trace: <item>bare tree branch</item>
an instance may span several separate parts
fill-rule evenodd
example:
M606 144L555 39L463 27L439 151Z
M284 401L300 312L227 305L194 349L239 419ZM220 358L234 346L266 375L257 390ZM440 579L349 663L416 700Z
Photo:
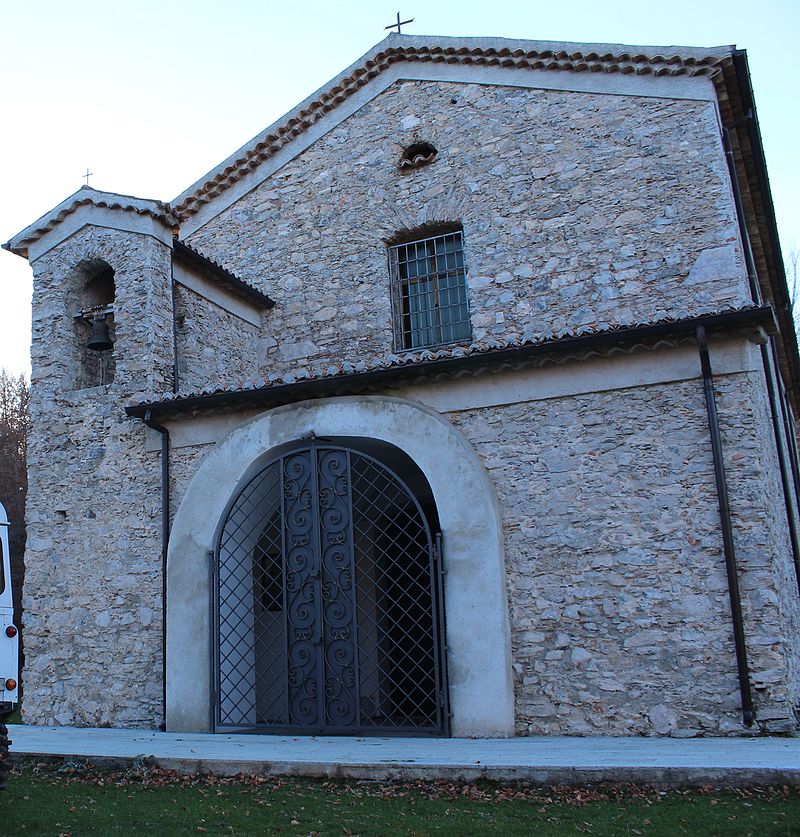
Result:
M29 391L28 384L23 376L14 377L5 370L0 368L0 500L6 508L11 524L9 531L9 545L11 553L15 617L17 624L21 624L21 599L24 570L23 560L25 541L25 509L27 490L26 456L30 423L28 411Z
M792 309L792 313L796 328L800 325L800 250L794 247L787 255L785 259L785 271Z

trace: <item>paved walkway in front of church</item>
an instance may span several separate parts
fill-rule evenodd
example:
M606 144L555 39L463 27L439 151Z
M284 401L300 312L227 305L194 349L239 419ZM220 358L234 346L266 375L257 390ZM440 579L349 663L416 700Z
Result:
M661 786L693 785L800 784L800 738L703 738L689 739L614 737L535 737L504 739L463 739L283 736L169 733L159 731L14 725L9 728L14 758L83 760L100 765L120 767L148 758L146 763L187 773L201 772L231 775L238 773L391 780L429 779L519 781L541 784L571 784L607 781L638 782Z

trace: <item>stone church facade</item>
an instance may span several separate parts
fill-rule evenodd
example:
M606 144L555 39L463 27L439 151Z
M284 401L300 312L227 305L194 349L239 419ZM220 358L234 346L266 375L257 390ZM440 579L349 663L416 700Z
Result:
M794 427L800 366L745 56L735 48L651 48L392 35L169 204L83 188L5 245L31 262L34 285L23 713L28 723L157 727L173 730L488 736L543 734L684 736L796 731L800 701L798 474Z

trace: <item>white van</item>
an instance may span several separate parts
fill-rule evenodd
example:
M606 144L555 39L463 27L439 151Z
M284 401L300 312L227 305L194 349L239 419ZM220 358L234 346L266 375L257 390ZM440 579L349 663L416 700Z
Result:
M18 629L13 623L12 587L8 530L9 523L5 509L0 502L0 723L4 722L6 718L15 709L18 699L18 670L19 663L18 654L19 640Z

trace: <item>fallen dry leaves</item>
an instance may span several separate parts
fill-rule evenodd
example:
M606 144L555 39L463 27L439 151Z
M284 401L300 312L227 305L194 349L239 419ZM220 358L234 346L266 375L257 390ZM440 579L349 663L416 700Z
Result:
M662 790L648 786L629 783L610 783L581 786L556 786L546 787L521 784L500 784L488 781L466 783L443 780L420 780L405 782L395 782L356 780L310 780L302 778L241 774L228 777L206 774L184 774L144 764L121 770L100 769L81 762L69 761L58 767L48 763L31 763L13 768L13 772L29 771L41 781L60 786L77 783L86 785L147 788L162 787L195 787L204 795L220 795L226 788L251 789L263 792L280 791L299 798L309 791L319 791L360 798L398 799L412 796L434 800L470 799L475 801L500 803L524 800L542 805L563 804L578 806L604 801L615 802L637 799L651 804L660 802L669 795L692 794L713 797L722 792L718 786L704 785L698 788ZM800 788L785 785L724 789L743 800L756 799L767 802L800 794Z

